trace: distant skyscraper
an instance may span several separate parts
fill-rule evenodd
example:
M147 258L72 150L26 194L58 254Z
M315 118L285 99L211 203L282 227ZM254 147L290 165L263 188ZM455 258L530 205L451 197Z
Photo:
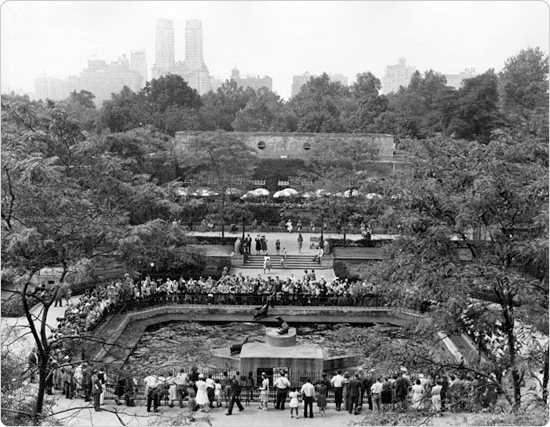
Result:
M334 82L338 82L345 86L349 85L348 84L348 78L342 74L338 73L333 73L335 74L329 74L329 76L330 80Z
M69 92L68 81L60 79L46 76L41 77L35 78L34 83L34 95L35 99L40 100L50 99L56 101L65 99L69 96Z
M157 20L156 33L156 52L155 63L153 67L153 78L157 78L172 71L175 63L174 46L174 28L171 20L162 18Z
M201 21L195 19L193 20L188 20L186 24L185 37L185 61L190 70L201 70L204 64L203 53L203 47L202 26Z
M116 61L109 63L103 60L88 60L88 68L82 71L77 83L79 87L73 88L69 88L69 90L87 90L95 95L95 101L97 105L101 105L104 100L109 100L112 93L118 93L124 86L128 86L132 91L137 92L142 86L143 78L137 71L131 70L128 59L124 56Z
M398 91L400 86L407 87L410 82L410 80L415 71L414 67L407 66L405 58L399 58L399 63L395 65L390 65L386 66L385 74L382 80L382 86L381 93L386 94Z
M302 75L297 75L293 76L293 79L291 91L291 97L293 97L298 94L303 86L304 85L314 76L309 74L308 72L307 72Z
M185 41L185 61L176 63L171 73L180 75L188 84L192 88L196 90L201 95L207 93L210 89L210 78L208 70L203 58L203 42L201 21L197 20L190 20L186 22Z
M142 82L141 86L143 87L147 81L147 63L146 58L145 51L131 51L130 65L130 69L139 73L142 78Z
M471 69L466 69L462 72L458 74L444 74L447 81L447 85L458 89L462 86L463 80L475 77L476 73L475 72L475 68L469 68Z
M261 78L258 76L251 76L241 77L238 69L234 68L232 71L230 79L235 81L238 85L244 88L250 87L251 89L257 90L264 87L272 91L272 78L268 76Z

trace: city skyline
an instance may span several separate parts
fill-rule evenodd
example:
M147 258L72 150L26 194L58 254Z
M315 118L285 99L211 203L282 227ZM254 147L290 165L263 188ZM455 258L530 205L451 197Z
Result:
M351 84L358 73L370 71L382 80L386 66L397 63L399 57L406 57L407 63L422 72L431 69L446 74L456 74L473 67L479 75L492 67L499 72L507 59L528 47L538 47L548 53L548 6L542 2L350 2L208 2L204 3L194 2L33 2L5 2L1 8L2 31L2 90L7 86L33 92L34 79L43 75L60 78L79 73L86 66L88 59L103 59L109 62L134 51L144 51L147 59L149 76L155 57L155 30L157 19L166 18L174 23L175 61L183 61L185 57L185 26L187 21L196 19L202 22L204 59L212 76L226 81L234 67L238 68L243 74L266 75L273 79L273 90L286 100L290 95L293 76L307 73L318 75L323 72L345 75Z

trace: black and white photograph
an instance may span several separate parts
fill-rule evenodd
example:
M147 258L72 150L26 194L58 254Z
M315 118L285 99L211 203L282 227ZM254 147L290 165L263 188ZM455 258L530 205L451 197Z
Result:
M543 0L444 1L235 1L45 1L5 0L0 3L1 159L1 336L0 415L3 426L150 426L283 427L382 426L543 426L549 424L549 84L550 4Z

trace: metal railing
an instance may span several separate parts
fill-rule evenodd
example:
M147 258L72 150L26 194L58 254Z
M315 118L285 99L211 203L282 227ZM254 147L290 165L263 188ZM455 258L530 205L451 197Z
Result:
M124 311L132 311L154 306L181 304L227 305L245 305L260 306L265 304L269 301L272 306L343 306L366 307L387 307L391 305L389 300L381 295L373 294L365 294L360 296L340 295L325 295L317 296L305 293L291 294L256 294L252 293L242 294L236 293L222 294L190 293L158 294L129 299L124 302Z

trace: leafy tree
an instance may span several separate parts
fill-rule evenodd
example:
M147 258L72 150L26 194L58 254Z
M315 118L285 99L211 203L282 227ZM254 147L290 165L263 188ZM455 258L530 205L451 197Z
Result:
M351 95L356 104L356 108L352 111L348 121L347 127L349 131L356 132L375 132L379 131L377 119L381 114L387 110L388 106L387 97L379 95L381 84L380 80L375 77L372 73L367 72L357 75L357 81L351 86Z
M232 206L235 202L230 199L225 190L231 188L244 188L249 181L257 161L255 150L247 146L245 142L230 134L218 131L220 132L203 133L190 140L183 155L179 160L182 168L188 172L188 176L193 178L197 187L205 186L219 194L212 205L214 217L221 225L222 237L222 243L225 237L225 224L231 221L236 212Z
M155 219L128 229L126 235L119 240L118 247L129 269L143 273L149 270L149 263L154 262L156 271L171 272L177 272L197 270L198 266L204 266L204 257L195 249L191 249L187 246L191 241L187 235L184 227L175 221L171 222L159 219Z
M454 107L450 110L449 119L450 122L446 129L447 133L452 134L461 139L476 139L484 143L488 143L492 131L504 124L502 117L498 110L499 99L497 90L498 80L496 74L490 69L486 73L464 81L463 86L458 92Z
M254 90L250 88L245 89L237 84L234 80L228 80L215 92L210 92L202 96L203 105L200 111L201 130L208 131L222 130L227 131L235 130L232 125L236 118L237 113L245 107L250 99L254 96Z
M300 132L325 132L329 133L336 132L341 132L345 129L342 117L343 112L350 108L349 89L338 82L332 82L327 74L325 73L318 77L311 78L310 81L303 86L300 92L289 101L290 106L298 118L297 130Z
M73 90L66 101L66 108L67 112L75 117L75 121L79 124L81 129L89 132L95 130L95 127L98 114L94 101L95 97L91 92L83 90L77 92Z
M549 63L548 56L539 47L522 50L515 56L507 60L503 69L499 75L500 81L500 87L502 94L502 103L504 110L510 112L514 111L520 114L540 110L548 111L548 71Z
M442 74L429 70L422 75L419 71L414 73L407 88L401 87L399 91L388 98L390 111L394 111L398 119L398 135L416 138L425 138L443 130L444 114L453 99L454 93L453 89L446 86L446 79Z
M468 331L464 323L465 313L474 310L483 321L504 337L506 343L499 358L490 358L489 365L475 368L483 374L508 372L513 391L513 399L506 394L515 407L521 403L521 381L533 361L522 356L516 327L518 322L540 324L532 320L547 315L548 281L548 225L548 169L542 162L532 157L536 142L502 138L485 145L475 142L444 140L426 140L418 144L415 152L417 160L414 168L399 177L399 197L389 199L399 211L404 234L389 254L390 258L380 271L380 287L395 304L424 300L428 294L434 303L432 314L434 328L449 334ZM457 244L465 248L471 260L465 263L457 255ZM472 306L471 295L488 301ZM484 326L477 320L473 328L479 332ZM506 393L506 387L500 383L502 391ZM539 142L539 151L546 146ZM547 333L547 323L541 329ZM450 240L454 235L458 242ZM533 269L533 263L540 268Z
M307 182L312 182L312 186L303 189L314 192L318 191L319 196L312 201L314 211L318 212L322 224L326 221L334 224L341 230L345 241L349 222L361 222L362 212L364 206L360 201L359 193L365 188L369 180L367 171L376 157L377 153L376 147L366 144L359 144L356 140L349 138L338 138L320 141L311 148L311 154L300 175Z
M77 93L75 89L74 91L70 93L68 101L71 104L75 104L87 109L95 109L95 102L94 104L95 95L90 92L85 90L81 90Z
M63 108L63 103L30 104L18 101L13 102L2 97L2 253L3 267L14 270L21 279L21 294L24 311L39 355L39 385L34 415L42 413L44 402L45 383L49 370L48 364L54 343L46 337L47 315L53 301L52 293L39 298L31 285L31 277L43 267L62 267L61 281L63 281L70 267L84 259L93 260L105 255L114 255L118 246L118 241L130 227L130 212L146 200L155 209L171 210L176 214L178 206L163 197L163 193L144 175L135 174L131 169L132 161L120 157L105 149L111 144L105 136L85 135L81 133L78 125ZM29 309L38 300L42 307L37 324Z
M146 123L152 123L153 114L146 104L143 96L132 91L129 87L125 86L118 94L112 94L111 99L104 102L99 116L97 120L97 126L98 130L108 129L112 132L122 132L136 128Z
M549 129L548 124L548 115L549 111L548 102L548 57L538 48L521 50L518 55L509 58L499 76L499 89L502 108L504 114L515 130L521 128L523 133L526 133L542 140L548 140Z
M201 106L202 102L197 90L190 88L180 75L169 74L150 81L146 85L142 90L142 92L147 102L151 104L154 110L163 113L170 107L187 107L197 109Z
M248 101L244 108L237 112L236 117L232 124L233 128L237 131L257 132L258 131L283 131L287 128L280 118L283 111L283 102L279 96L266 88L262 88L257 91Z

